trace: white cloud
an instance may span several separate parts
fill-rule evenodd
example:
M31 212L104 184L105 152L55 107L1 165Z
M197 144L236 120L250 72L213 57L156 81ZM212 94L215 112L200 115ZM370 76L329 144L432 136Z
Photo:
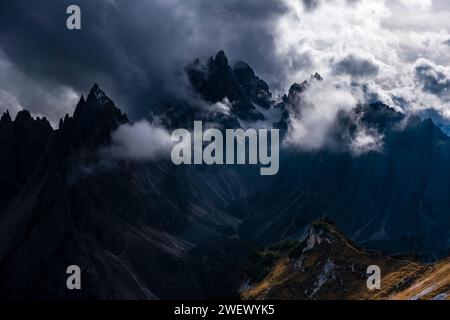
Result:
M291 115L289 132L285 140L286 145L293 145L306 150L313 150L321 148L329 142L329 132L335 124L337 115L341 111L350 110L356 106L357 100L353 94L351 94L349 88L339 88L329 81L326 80L322 82L313 82L310 88L304 92L301 101Z
M15 65L10 62L0 49L0 112L4 112L8 110L13 118L21 109L27 109L34 116L47 117L53 127L56 128L60 118L63 118L67 114L71 114L75 106L79 99L79 95L71 88L67 86L43 80L38 82L26 73L18 69Z
M227 97L226 97L221 101L217 102L209 106L209 107L207 110L210 112L217 113L221 113L227 115L229 115L232 107Z
M450 21L447 17L450 13L450 3L439 0L414 1L404 0L363 0L359 1L337 0L323 0L312 9L305 9L302 1L292 0L282 0L290 8L278 21L274 38L279 60L293 67L285 75L285 87L308 78L312 72L317 71L330 83L338 85L339 89L323 88L322 95L315 94L309 98L318 99L313 103L314 107L301 119L293 118L290 139L300 142L309 147L314 148L326 142L326 129L346 102L346 108L352 108L356 105L355 101L365 100L358 92L354 92L351 85L354 81L364 85L371 94L363 97L373 97L397 109L413 112L426 108L435 108L445 116L450 114L450 102L446 94L427 91L423 82L417 81L416 70L417 64L425 59L433 66L428 72L447 74L446 66L450 60ZM357 149L365 150L367 146L377 146L380 137L361 131L354 142ZM306 55L311 63L307 66L293 62Z
M143 120L132 124L126 124L119 127L116 131L112 133L112 144L109 150L113 156L121 159L142 160L154 159L165 154L170 154L171 142L171 136L166 130L152 125L147 121Z
M405 6L415 9L423 10L427 10L431 9L433 2L432 0L399 0L401 1L399 2Z
M375 131L370 132L366 129L362 128L356 134L355 138L351 142L351 149L354 154L359 155L365 153L369 151L380 151L383 146L383 135L382 135Z
M432 1L380 0L363 0L359 1L335 0L322 1L314 10L306 10L300 0L283 0L290 10L278 21L275 40L279 60L292 61L306 54L312 62L312 66L292 70L286 74L285 84L287 88L291 83L306 80L313 71L317 71L327 78L348 83L349 79L344 72L333 73L333 68L337 62L352 56L361 57L379 68L378 74L366 82L388 104L395 104L393 97L397 95L408 98L421 92L414 80L414 64L418 59L425 58L439 65L446 65L450 59L450 50L446 43L450 38L450 22L447 17L450 12L450 5L444 6L440 2L438 10ZM446 101L440 101L441 107L450 109L450 104ZM413 110L417 105L417 100L408 100ZM428 95L424 94L423 98L425 103Z

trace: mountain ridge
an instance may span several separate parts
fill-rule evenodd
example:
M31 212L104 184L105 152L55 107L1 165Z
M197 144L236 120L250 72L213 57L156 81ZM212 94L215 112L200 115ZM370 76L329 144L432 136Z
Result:
M20 298L30 297L72 299L90 298L113 299L161 299L227 297L234 296L241 283L241 268L254 247L269 247L287 240L297 240L310 223L320 216L329 218L358 245L395 254L413 251L430 260L448 256L449 223L445 214L448 210L447 196L450 189L449 140L432 122L410 119L404 128L397 127L406 120L399 113L383 104L366 104L340 116L336 137L346 137L354 133L354 121L359 121L385 134L385 148L356 157L346 149L309 152L294 150L281 150L280 174L269 179L263 178L250 168L235 166L214 167L200 166L194 168L178 167L165 160L131 161L105 159L98 150L110 144L111 133L121 125L130 123L129 119L95 84L85 100L82 95L71 118L68 114L54 131L46 119L34 119L24 110L13 122L8 111L0 119L0 147L3 164L0 173L6 187L17 181L16 186L1 191L0 216L0 296ZM260 113L270 95L268 88L247 66L239 63L235 72L221 54L209 62L224 71L223 83L212 84L201 74L200 88L211 86L210 102L219 103L230 90L236 90L236 112L250 111L248 122L255 120L253 108ZM66 266L79 263L85 277L82 293L65 290ZM196 113L187 118L173 109L190 103L178 101L163 113L175 119L166 128L192 120ZM217 120L224 126L240 126L234 113ZM293 87L284 104L303 90L308 90L306 84ZM13 171L10 165L25 161L25 170ZM18 179L12 172L23 172L23 178ZM288 105L278 105L281 110L289 112ZM312 81L323 81L317 74ZM40 144L30 139L39 137ZM261 109L254 107L258 99Z
M450 259L430 265L421 264L407 257L390 257L380 253L364 251L349 240L337 229L335 225L325 219L318 219L311 224L302 240L283 243L256 252L247 269L248 276L245 287L241 291L242 299L297 300L358 300L362 299L379 300L416 300L421 299L450 300ZM366 270L373 265L380 267L381 273L381 289L371 290L367 288L366 281L368 277Z

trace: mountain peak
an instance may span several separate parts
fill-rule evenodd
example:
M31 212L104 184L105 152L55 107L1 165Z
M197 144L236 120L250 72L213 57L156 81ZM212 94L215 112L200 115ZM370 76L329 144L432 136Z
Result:
M430 126L428 127L434 126L434 122L431 117L429 117L424 120L423 121L423 125L426 126Z
M94 83L94 84L90 91L91 92L99 91L100 89L97 83Z
M323 77L317 72L315 72L315 74L311 76L311 80L323 81Z
M88 95L86 101L82 95L74 111L73 117L66 116L63 121L59 122L61 145L68 148L77 149L81 147L89 149L94 149L109 142L111 132L121 124L129 122L126 114L123 114L120 109L116 107L114 103L100 88L97 84L94 84Z
M216 55L214 59L215 64L219 65L220 66L228 66L228 59L224 51L222 50L220 50Z
M241 73L245 74L249 76L254 76L255 74L252 68L245 62L241 61L237 61L234 65L233 70L236 73Z
M74 115L74 117L78 117L83 111L84 107L86 103L86 102L83 95L81 95L80 99L75 108ZM65 118L69 118L68 117L67 113Z
M303 93L307 89L309 85L307 81L306 80L301 83L302 84L296 83L292 84L288 92L288 94L287 98L291 101L293 101Z
M100 88L96 82L93 87L91 89L89 93L86 101L88 105L90 105L103 106L112 102ZM82 101L80 98L80 102ZM83 97L82 98L84 101Z
M432 139L428 141L432 141L444 141L449 141L449 137L437 126L435 124L432 118L427 118L415 126L419 131L418 135L423 137L427 137L427 139Z
M221 101L226 98L230 101L234 114L244 120L263 120L264 116L255 109L253 102L264 106L269 105L270 93L266 84L254 75L253 71L247 65L244 73L240 68L238 73L235 73L228 63L228 59L223 51L219 51L215 56L210 58L206 66L203 66L199 60L197 59L186 67L187 76L195 92L199 94L207 101L214 103Z
M4 112L0 120L0 123L10 123L12 121L11 117L9 113L9 110L6 110L6 112Z
M22 123L29 120L33 120L32 119L30 112L28 110L22 109L24 110L19 111L15 119L15 122L20 123Z
M271 104L271 100L272 96L270 92L269 87L266 82L265 82L255 75L254 71L247 63L240 61L235 63L233 68L233 72L240 85L249 98L258 105L265 108L269 108Z
M448 260L432 265L421 264L406 257L389 257L377 252L366 251L356 246L332 223L325 219L319 219L311 223L306 239L283 242L271 247L267 247L259 250L252 255L247 267L248 286L241 292L241 297L248 299L307 299L311 300L356 299L413 299L417 297L430 298L446 295L449 281L448 272ZM377 291L366 290L367 267L371 265L382 265L384 274L382 289ZM429 283L435 283L430 290Z

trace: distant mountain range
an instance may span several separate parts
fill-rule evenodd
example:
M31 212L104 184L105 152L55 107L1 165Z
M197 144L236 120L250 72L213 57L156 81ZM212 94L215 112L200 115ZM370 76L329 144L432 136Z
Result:
M85 98L81 98L73 114L61 120L58 129L53 129L45 118L33 118L27 110L20 111L14 120L5 112L0 121L0 297L25 298L49 298L154 299L238 297L246 276L241 273L252 263L251 258L255 252L289 241L300 241L312 222L321 216L331 220L358 246L391 254L413 254L423 260L432 261L450 256L450 139L431 120L405 116L381 103L361 104L351 111L341 113L331 134L335 147L313 151L281 150L280 172L275 177L261 177L255 168L244 166L175 166L168 160L128 161L111 159L100 152L111 144L111 132L130 121L96 84ZM165 97L152 111L152 119L169 129L192 126L193 120L202 120L223 128L247 127L270 123L287 135L294 106L302 102L302 95L314 81L324 81L317 73L306 82L294 84L280 101L273 97L267 84L243 61L230 66L224 53L220 52L206 63L196 60L184 69L196 95L188 99ZM355 121L384 135L384 149L358 155L351 153L345 142L357 133ZM325 293L312 294L313 287L307 286L308 294L292 294L291 298L359 298L359 293L350 296L342 291L344 287L332 285ZM82 291L68 291L65 286L67 265L78 264L83 272ZM311 265L310 281L332 255L321 253ZM378 254L374 259L392 270L404 263ZM256 297L265 292L257 286L244 292L244 297ZM285 249L281 249L277 262L287 267ZM350 253L361 263L362 249ZM432 268L408 262L426 271ZM274 292L273 297L290 298Z

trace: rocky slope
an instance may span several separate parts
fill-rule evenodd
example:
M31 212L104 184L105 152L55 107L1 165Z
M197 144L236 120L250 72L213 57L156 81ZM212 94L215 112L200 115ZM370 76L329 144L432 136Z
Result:
M424 264L413 261L411 257L391 257L378 253L364 251L342 235L333 224L326 220L322 219L316 221L308 228L303 239L296 241L286 242L258 251L251 256L246 273L247 277L241 292L241 297L245 299L291 299L298 300L375 299L414 300L421 299L450 300L450 259L434 264ZM366 283L367 276L366 271L370 265L378 265L381 270L381 290L368 290Z

